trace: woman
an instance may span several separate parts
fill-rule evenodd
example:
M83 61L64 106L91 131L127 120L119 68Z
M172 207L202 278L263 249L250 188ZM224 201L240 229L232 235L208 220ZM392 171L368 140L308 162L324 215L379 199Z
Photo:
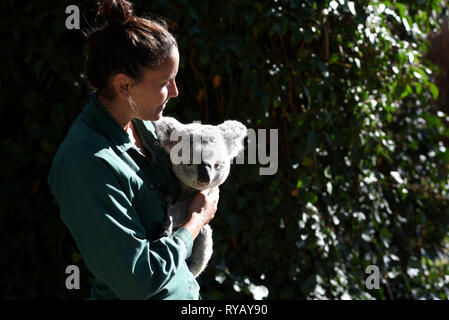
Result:
M168 237L158 237L165 217L164 197L168 195L176 199L180 192L178 182L170 169L166 153L159 147L152 123L160 118L168 100L178 95L175 79L179 63L179 55L176 41L163 24L134 16L131 3L123 0L101 2L99 13L104 14L107 24L88 34L88 54L86 66L86 73L90 86L96 89L90 100L72 126L56 155L48 179L49 184L60 207L61 218L70 230L89 269L95 276L91 291L92 299L199 299L199 286L185 263L190 254L193 241L201 228L214 217L219 197L218 188L198 193L189 206L190 218L186 224Z

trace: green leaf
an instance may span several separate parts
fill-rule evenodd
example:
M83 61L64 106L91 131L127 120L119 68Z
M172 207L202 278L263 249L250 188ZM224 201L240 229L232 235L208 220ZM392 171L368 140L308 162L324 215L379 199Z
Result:
M388 241L389 240L392 238L392 234L387 230L389 229L383 228L382 227L380 234L381 238Z
M404 18L406 15L407 8L404 4L397 2L395 2L394 5L395 5L399 12L399 16L402 18Z
M313 204L317 202L318 201L318 197L315 193L311 192L309 192L304 196L304 200L306 203L309 202Z
M437 86L433 83L429 83L429 88L432 94L434 100L437 100L439 95L439 90Z

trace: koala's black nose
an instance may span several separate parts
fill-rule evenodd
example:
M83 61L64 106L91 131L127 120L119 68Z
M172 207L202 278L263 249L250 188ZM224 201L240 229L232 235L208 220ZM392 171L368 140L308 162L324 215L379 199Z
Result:
M198 178L198 182L205 183L209 183L211 179L211 165L207 163L200 163L197 168Z

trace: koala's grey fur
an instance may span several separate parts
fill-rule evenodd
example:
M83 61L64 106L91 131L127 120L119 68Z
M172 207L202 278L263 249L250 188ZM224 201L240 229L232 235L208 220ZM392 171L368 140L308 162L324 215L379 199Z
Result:
M200 191L221 185L229 175L231 160L238 155L243 148L243 141L247 134L247 129L241 122L229 120L217 126L198 124L200 123L183 124L170 117L164 117L154 122L156 133L164 150L171 155L173 172L181 182L182 194L175 204L168 197L167 215L163 235L169 235L175 230L186 223L188 218L188 207L195 194ZM212 255L212 228L207 224L201 228L200 232L194 241L191 254L187 261L188 267L196 278L203 271ZM190 156L183 164L173 160L173 155L182 156L181 152L178 153L181 139L189 144ZM194 153L201 156L195 159Z

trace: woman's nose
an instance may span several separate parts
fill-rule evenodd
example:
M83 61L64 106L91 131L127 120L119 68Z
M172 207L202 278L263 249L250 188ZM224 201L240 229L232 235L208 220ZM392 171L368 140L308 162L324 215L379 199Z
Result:
M172 84L170 86L170 94L169 92L170 97L177 97L179 93L176 84L175 80L173 78Z

